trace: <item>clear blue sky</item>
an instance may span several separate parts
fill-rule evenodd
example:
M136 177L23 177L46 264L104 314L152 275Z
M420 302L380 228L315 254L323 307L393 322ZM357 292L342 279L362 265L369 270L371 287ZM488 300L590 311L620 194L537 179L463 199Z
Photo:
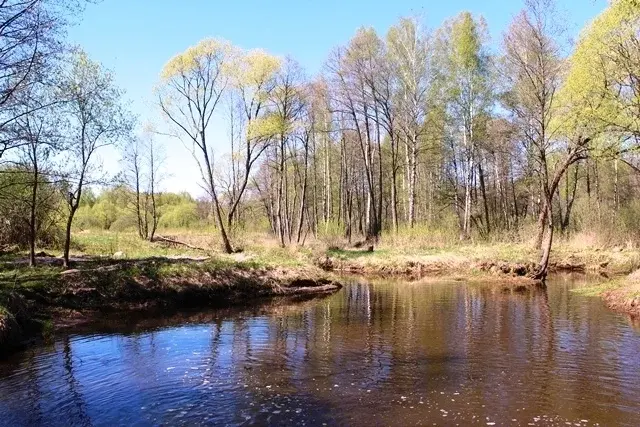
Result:
M225 0L104 0L100 3L88 5L79 23L69 30L70 41L83 47L93 59L99 61L114 72L117 82L126 92L132 112L139 116L141 121L158 119L157 111L153 104L152 90L161 69L169 58L206 37L222 37L243 48L262 48L276 55L290 55L300 62L310 76L318 73L330 50L337 45L345 44L360 26L372 26L382 35L400 16L419 15L431 29L437 28L446 19L464 10L483 15L488 23L493 45L498 47L503 32L512 18L522 8L522 1L493 0L489 1L459 0L433 1L398 0L391 1L337 0L314 1L308 0ZM202 194L198 185L199 175L192 156L176 141L162 140L167 154L166 168L168 175L164 182L164 189L172 191L188 191L196 195ZM575 36L584 25L607 6L606 0L558 0L559 9L564 10L570 36ZM106 170L113 173L118 171L119 155L111 149L101 155ZM224 140L225 130L215 131L217 152L223 153L228 143Z

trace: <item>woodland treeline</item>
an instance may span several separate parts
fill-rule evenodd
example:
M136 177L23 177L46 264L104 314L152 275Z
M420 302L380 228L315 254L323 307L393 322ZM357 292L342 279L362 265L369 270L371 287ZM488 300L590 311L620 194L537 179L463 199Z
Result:
M83 223L99 199L121 192L130 224L144 238L152 239L167 210L161 190L163 170L170 170L170 161L162 156L157 141L165 141L165 153L182 143L194 154L207 196L205 201L182 200L181 208L194 219L192 224L213 221L224 251L232 253L236 234L264 225L282 246L306 243L307 239L331 232L339 233L349 242L363 239L374 245L383 234L407 236L426 235L444 230L459 240L529 239L542 251L537 277L545 277L554 235L585 231L635 236L640 207L637 196L639 168L636 163L640 122L640 6L636 0L615 0L583 30L575 43L569 42L565 26L567 19L552 0L527 0L498 41L490 41L485 20L464 11L435 29L426 28L419 18L402 18L384 34L363 26L346 44L332 49L320 74L311 78L293 58L279 58L261 50L243 50L222 39L205 39L169 60L153 93L163 120L140 137L131 137L131 123L120 119L109 137L99 134L97 146L118 142L123 149L123 170L114 189L92 199L82 198L81 190L69 193L68 212L84 209ZM103 104L100 117L122 117L109 110ZM57 174L68 187L73 174ZM106 73L96 64L95 78ZM118 105L116 87L110 106ZM30 174L39 167L25 162ZM64 145L55 158L69 149Z

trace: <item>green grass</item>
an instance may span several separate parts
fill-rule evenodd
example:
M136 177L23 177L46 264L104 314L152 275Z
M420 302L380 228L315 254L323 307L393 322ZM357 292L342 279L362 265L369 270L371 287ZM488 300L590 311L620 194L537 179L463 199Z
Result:
M34 268L26 266L21 266L11 269L6 269L0 272L0 290L7 290L14 289L18 287L32 288L36 288L44 286L58 278L62 269L61 267L43 266L38 266Z
M601 296L604 292L618 289L624 286L624 279L614 279L598 285L592 286L581 287L572 289L571 292L581 295L586 296L594 297Z
M92 231L85 233L75 233L73 237L73 252L94 256L111 256L115 253L122 252L126 258L134 259L139 258L144 258L156 256L198 256L207 255L202 251L196 250L184 247L170 247L164 244L151 242L141 239L133 232L118 233L105 231Z

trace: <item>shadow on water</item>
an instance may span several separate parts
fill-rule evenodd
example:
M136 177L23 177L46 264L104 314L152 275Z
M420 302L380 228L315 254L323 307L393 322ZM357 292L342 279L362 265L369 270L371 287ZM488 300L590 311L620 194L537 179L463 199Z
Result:
M0 419L12 425L161 424L392 424L515 424L634 425L640 408L640 334L620 316L608 311L598 299L591 299L569 292L582 278L556 277L546 289L506 291L492 284L436 283L356 280L332 296L304 301L281 300L254 307L121 318L102 318L86 329L71 330L57 339L53 345L34 348L0 363Z

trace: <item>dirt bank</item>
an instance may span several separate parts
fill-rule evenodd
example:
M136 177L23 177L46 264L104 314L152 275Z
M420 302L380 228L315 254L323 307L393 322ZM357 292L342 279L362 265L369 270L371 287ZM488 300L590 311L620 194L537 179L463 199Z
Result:
M637 319L640 319L640 269L621 280L614 281L612 286L602 291L600 295L604 300L607 306L615 311L627 313Z
M526 277L536 269L536 263L477 261L440 257L412 259L395 258L373 262L369 260L351 259L344 259L327 256L316 261L316 265L325 271L374 277L389 278L397 278L411 280L417 280L430 277L437 278L454 278L461 276L469 280L478 279L505 282L515 282L539 286L540 282ZM578 269L567 268L566 270L555 269L552 271L582 271Z
M191 307L221 307L240 304L247 304L264 297L285 296L318 295L337 291L341 286L317 268L282 268L259 266L250 264L214 261L173 260L156 258L147 260L112 262L106 265L93 264L90 268L74 269L65 271L49 267L42 271L26 269L16 272L9 281L5 272L4 279L0 285L0 353L23 342L27 338L33 336L33 331L51 330L71 324L77 324L89 319L98 312L110 312Z
M415 280L427 277L449 276L457 274L469 277L481 276L490 277L495 281L511 281L515 278L525 279L537 269L537 251L525 250L520 246L514 247L512 251L506 248L488 246L475 248L465 247L434 253L421 253L403 254L399 249L374 251L345 250L331 250L315 260L315 265L326 271L381 277L394 277ZM613 275L628 272L637 262L636 253L611 253L600 251L592 251L580 253L567 253L563 251L554 255L555 260L550 263L549 268L550 273L573 272L607 274Z

